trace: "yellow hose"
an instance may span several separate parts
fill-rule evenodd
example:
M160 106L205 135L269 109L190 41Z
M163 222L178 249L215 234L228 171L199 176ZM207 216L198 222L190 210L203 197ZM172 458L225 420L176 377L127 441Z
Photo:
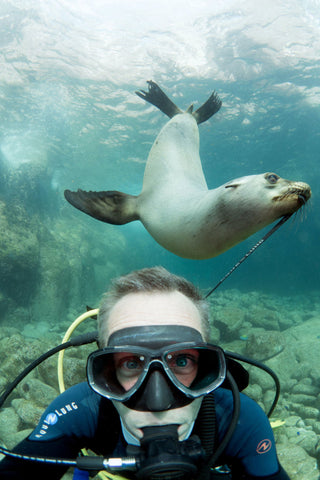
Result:
M89 317L94 316L92 315L97 315L99 311L99 309L94 309L86 312L79 316L71 325L68 329L62 341L62 343L63 343L67 342L70 338L73 332L78 326L80 324ZM65 350L61 350L59 353L58 358L58 380L60 394L61 393L65 391L65 387L63 375L63 362L64 354Z

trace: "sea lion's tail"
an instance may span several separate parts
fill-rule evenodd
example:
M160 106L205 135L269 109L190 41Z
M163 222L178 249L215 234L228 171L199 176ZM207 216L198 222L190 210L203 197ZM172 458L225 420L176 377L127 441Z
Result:
M148 87L148 92L142 90L134 92L141 98L157 107L170 118L174 117L176 115L184 112L176 106L154 81L147 81ZM222 107L222 102L216 93L214 91L206 102L194 112L192 112L193 108L192 104L187 110L187 112L193 115L197 122L197 124L203 123L216 113Z
M193 114L198 124L202 123L209 119L212 116L219 111L222 105L222 102L219 97L215 92L213 92L206 102L196 110Z
M174 117L175 115L183 113L169 98L154 81L147 81L148 87L148 91L141 90L135 92L139 97L152 104L158 108L170 118Z
M139 220L139 216L136 203L137 197L117 191L105 191L95 192L91 191L87 192L80 189L76 192L65 190L64 195L67 201L76 208L85 213L101 221L112 224L119 225L125 224L135 220Z

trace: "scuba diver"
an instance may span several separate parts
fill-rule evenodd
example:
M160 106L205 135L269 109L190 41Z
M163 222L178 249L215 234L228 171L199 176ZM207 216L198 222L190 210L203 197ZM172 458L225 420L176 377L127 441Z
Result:
M267 416L254 400L239 392L247 373L239 363L231 361L220 347L209 343L209 305L192 283L158 266L136 271L115 280L103 298L99 309L98 328L98 350L90 354L87 361L87 381L73 386L57 397L45 411L33 432L12 450L22 458L5 457L0 463L0 479L20 479L25 478L53 480L63 476L69 466L57 462L63 458L79 458L73 478L90 478L86 470L99 471L94 459L91 469L85 456L78 456L81 449L88 448L96 454L112 458L101 462L101 466L112 466L112 460L119 462L114 469L126 478L161 480L181 479L289 480L288 476L278 461L273 433ZM49 462L31 461L41 456L58 459Z

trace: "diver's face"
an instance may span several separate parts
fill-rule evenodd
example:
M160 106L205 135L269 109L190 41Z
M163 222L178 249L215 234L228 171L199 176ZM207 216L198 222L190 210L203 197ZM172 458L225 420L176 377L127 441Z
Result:
M199 311L190 299L176 291L169 293L160 292L146 293L136 293L128 294L116 303L109 315L107 334L103 344L107 345L111 335L117 331L132 327L176 325L190 327L198 331L203 336ZM184 406L162 411L139 411L129 408L121 402L112 401L119 413L124 425L131 434L139 440L143 435L142 430L145 426L166 425L174 423L179 425L178 429L179 439L183 440L188 434L190 427L197 416L202 402L202 398L197 398ZM125 378L125 371L121 382L125 389L129 389L131 378ZM184 385L191 384L196 372L191 369L189 373L191 377L185 379ZM180 338L174 338L172 343L178 343L184 340Z
M107 335L103 343L107 345L110 335L116 331L126 328L131 327L154 325L180 325L194 328L200 332L203 337L200 315L198 310L191 300L179 292L175 291L169 293L165 292L139 293L128 294L118 301L110 312L108 323ZM179 338L175 340L179 343Z

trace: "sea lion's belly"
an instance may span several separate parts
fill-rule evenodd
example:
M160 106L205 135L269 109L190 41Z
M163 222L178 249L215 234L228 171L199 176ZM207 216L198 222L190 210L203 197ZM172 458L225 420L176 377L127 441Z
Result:
M205 191L193 190L185 184L185 188L175 189L174 195L170 196L170 200L166 201L166 197L158 190L156 195L151 196L147 201L144 196L140 211L140 218L145 227L157 242L165 248L178 255L186 258L201 259L212 257L212 252L219 248L217 255L228 248L230 228L229 222L222 222L219 214L219 210L213 199L213 191ZM208 211L208 198L210 197L211 207Z
M157 242L170 251L182 257L194 259L205 259L214 257L224 252L281 216L272 206L268 193L265 197L262 189L253 188L255 183L255 176L251 176L249 182L241 189L235 191L222 186L213 190L200 190L186 184L175 187L174 193L168 198L168 192L159 189L156 195L152 195L148 198L144 197L140 212L140 218L145 227Z
M172 194L176 189L184 188L184 183L193 184L198 191L202 189L207 190L207 184L203 173L199 151L199 134L196 122L192 115L187 113L177 115L164 126L159 134L152 147L149 154L145 169L142 193L151 192L155 190L161 190L164 194L168 193Z

